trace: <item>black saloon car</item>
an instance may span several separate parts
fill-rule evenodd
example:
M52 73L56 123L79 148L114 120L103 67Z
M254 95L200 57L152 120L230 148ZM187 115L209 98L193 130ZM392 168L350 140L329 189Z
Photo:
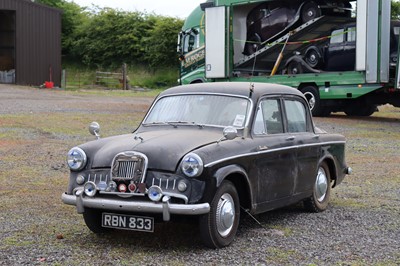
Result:
M286 61L287 72L290 74L300 74L304 72L313 72L314 70L331 71L351 71L355 70L356 56L356 23L354 22L338 26L331 30L329 39L325 42L318 43L307 48L303 55L296 55ZM391 21L390 38L390 68L395 68L397 63L397 57L398 43L400 28L400 21Z
M71 169L68 190L61 196L64 203L76 206L78 213L82 213L86 224L91 231L99 233L115 229L136 230L150 232L154 231L156 221L168 221L176 216L198 216L201 236L207 246L214 248L227 246L234 240L242 210L255 214L303 201L306 209L315 212L323 211L327 208L332 188L339 184L350 171L345 162L345 139L342 135L328 134L314 126L307 102L302 94L294 89L281 85L244 83L222 83L196 84L174 87L163 92L157 97L140 125L133 133L100 139L98 133L98 124L92 123L90 129L99 139L73 148L68 152L68 164Z
M244 50L244 54L248 55L252 54L258 50L262 42L273 41L289 30L293 26L299 23L303 24L322 15L330 15L351 17L351 5L349 1L345 0L315 0L311 1L297 0L281 0L279 1L266 1L252 9L247 16L247 41Z

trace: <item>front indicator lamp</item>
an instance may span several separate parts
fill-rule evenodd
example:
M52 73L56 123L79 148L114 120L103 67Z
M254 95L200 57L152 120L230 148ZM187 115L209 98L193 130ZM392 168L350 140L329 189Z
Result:
M160 187L152 185L148 190L148 195L149 199L155 202L157 202L161 200L162 196L163 196L162 191Z
M88 182L84 185L84 191L86 195L90 197L94 197L97 192L97 188L95 183L90 181Z

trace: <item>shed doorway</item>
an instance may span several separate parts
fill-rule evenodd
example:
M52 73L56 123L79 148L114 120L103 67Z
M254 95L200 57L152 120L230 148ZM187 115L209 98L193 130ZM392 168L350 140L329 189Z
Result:
M16 11L0 10L0 83L15 84L15 62L16 40L15 42L16 36L15 32L16 30Z

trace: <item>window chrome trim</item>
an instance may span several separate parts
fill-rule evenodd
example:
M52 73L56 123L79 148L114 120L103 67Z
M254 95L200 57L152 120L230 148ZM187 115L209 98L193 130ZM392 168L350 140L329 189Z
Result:
M244 126L242 127L238 127L238 129L241 129L248 128L250 123L250 119L252 115L254 104L252 99L246 96L242 95L223 93L195 92L185 92L183 93L177 93L165 95L158 98L155 101L151 106L147 113L143 119L141 125L146 126L150 126L153 124L151 123L145 123L145 122L149 115L152 111L157 102L164 98L174 96L194 95L221 96L229 97L240 98L247 100L250 104L248 107L248 113L246 116L246 122ZM224 128L225 126L206 124L202 124L203 126L218 127Z

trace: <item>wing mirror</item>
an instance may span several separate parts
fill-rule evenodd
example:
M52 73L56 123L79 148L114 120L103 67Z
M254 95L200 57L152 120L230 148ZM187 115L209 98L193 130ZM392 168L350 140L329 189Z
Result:
M99 123L95 122L92 122L89 126L89 130L90 134L94 135L98 139L100 139L100 127Z
M234 127L230 126L223 128L223 136L218 142L218 143L224 139L231 140L235 139L237 137L238 133L237 129Z

